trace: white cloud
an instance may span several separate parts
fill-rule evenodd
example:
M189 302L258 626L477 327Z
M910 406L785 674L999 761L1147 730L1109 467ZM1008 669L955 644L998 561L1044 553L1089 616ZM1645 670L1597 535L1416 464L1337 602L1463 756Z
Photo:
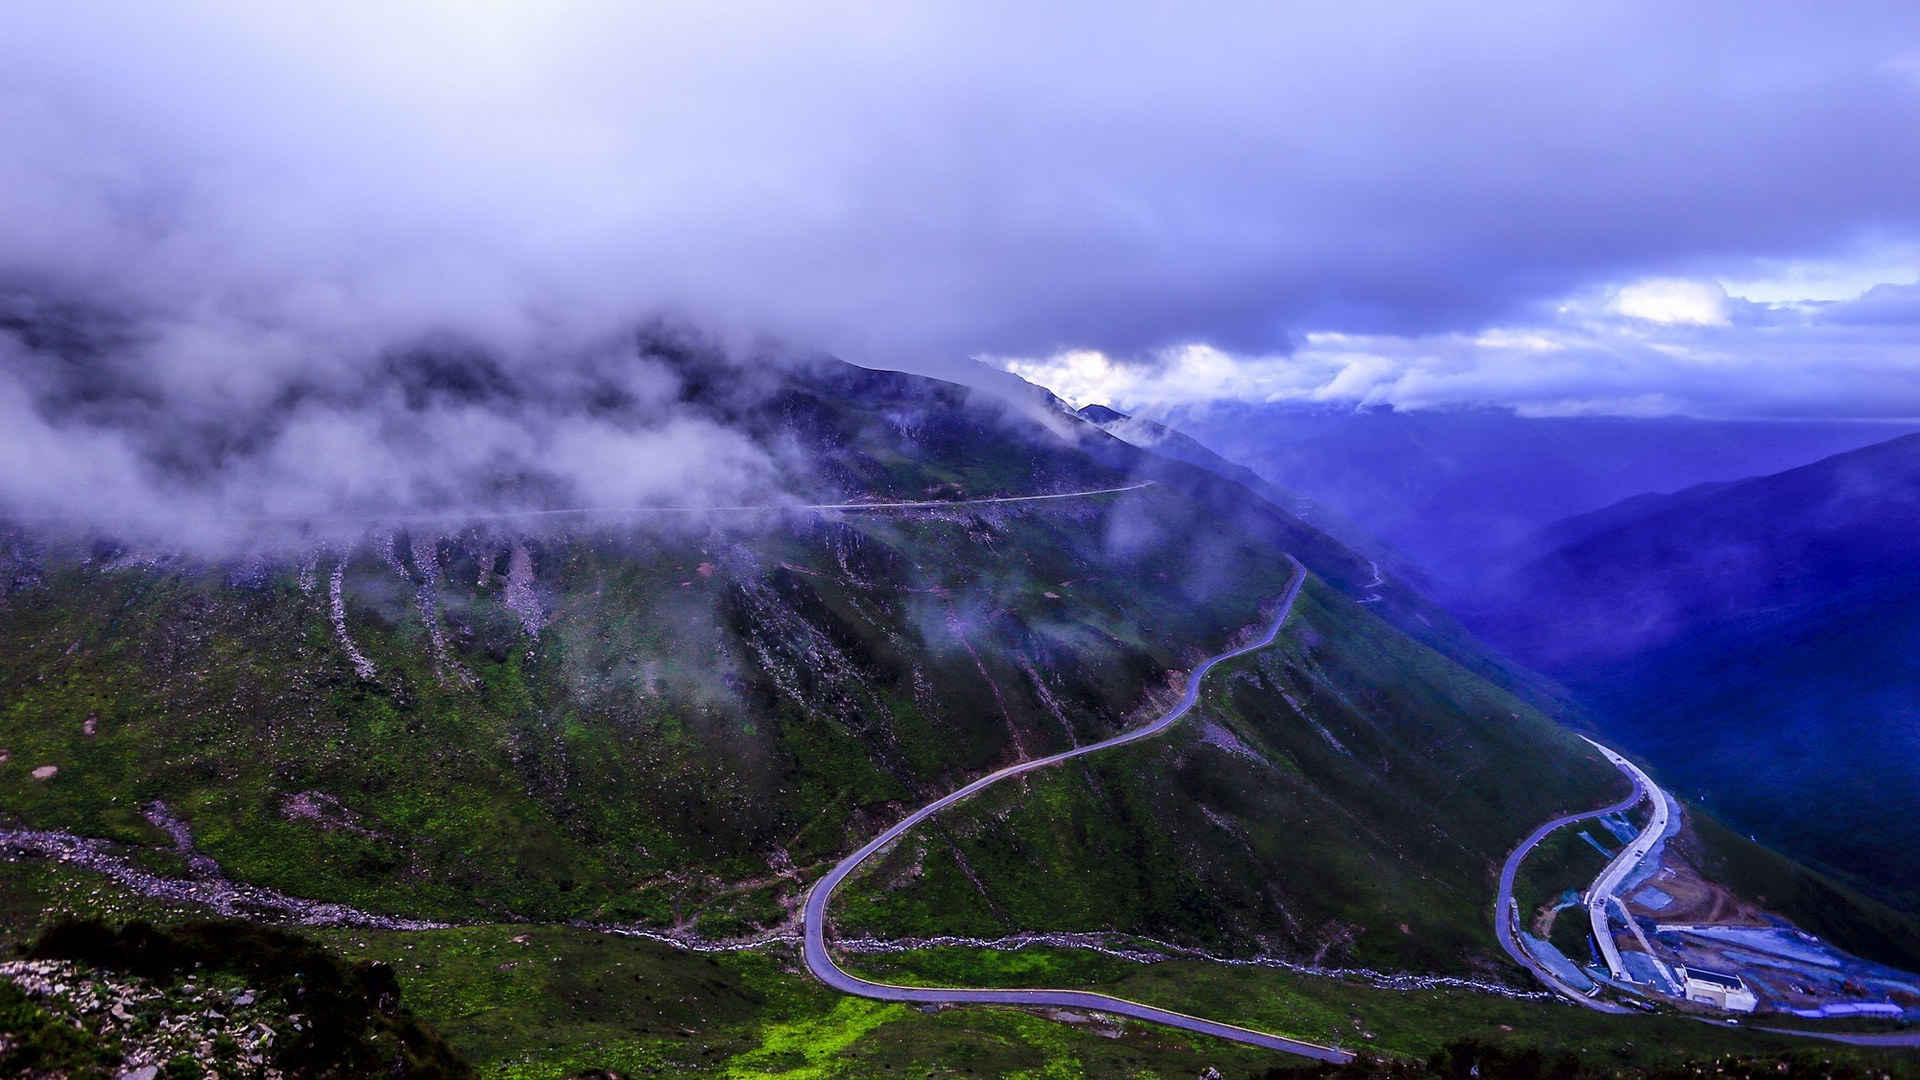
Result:
M1076 405L1082 405L1132 399L1148 387L1150 380L1144 373L1114 362L1103 353L1096 350L1071 350L1040 359L1004 358L980 358L985 362L996 363L1024 379L1047 387L1060 397ZM1209 397L1217 388L1209 387Z
M1705 326L1723 326L1729 323L1727 291L1717 283L1668 278L1639 281L1621 288L1613 296L1611 311L1633 318L1661 324L1687 324Z
M1227 399L1364 405L1388 404L1405 409L1494 404L1511 407L1525 415L1873 416L1920 417L1920 326L1864 329L1824 319L1831 306L1816 302L1765 309L1764 318L1734 317L1740 306L1714 283L1657 278L1578 294L1544 307L1541 322L1487 327L1473 332L1403 335L1311 331L1291 354L1236 356L1206 345L1188 345L1132 363L1091 350L1000 361L1002 366L1079 404L1098 402L1126 410Z
M1062 398L1077 405L1171 397L1184 400L1306 395L1315 392L1326 379L1325 363L1302 364L1297 357L1239 357L1207 344L1196 343L1164 350L1145 363L1122 362L1098 350L1076 349L1041 358L980 357L983 362L1001 367L1029 381L1043 385Z
M1906 285L1920 283L1920 247L1909 245L1891 245L1843 259L1817 260L1772 260L1759 263L1747 273L1721 276L1716 279L1730 296L1757 303L1780 304L1852 300L1861 296L1877 284Z

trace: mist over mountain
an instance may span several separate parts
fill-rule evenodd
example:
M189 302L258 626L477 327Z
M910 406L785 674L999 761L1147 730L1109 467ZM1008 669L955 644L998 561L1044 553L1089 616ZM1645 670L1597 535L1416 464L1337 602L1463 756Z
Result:
M1410 579L1418 588L1427 589L1431 585L1426 571L1410 562L1405 556L1379 540L1377 535L1340 513L1299 494L1283 490L1243 464L1228 460L1184 433L1145 416L1127 415L1104 405L1089 405L1078 410L1078 414L1121 440L1166 457L1192 464L1237 482L1271 504L1285 508L1337 538L1348 547L1372 559L1376 568L1385 563L1397 578Z
M854 6L577 2L8 0L0 26L0 1075L548 1080L653 1076L843 1080L942 1075L1067 1078L1887 1076L1912 1072L1920 1010L1918 687L1920 498L1920 36L1908 5L1867 0L1584 4L934 3Z
M753 441L712 409L691 406L671 357L716 350L691 332L662 328L587 342L556 340L513 353L452 332L321 352L315 342L266 333L226 342L97 310L52 306L16 295L0 324L0 420L11 433L0 449L0 512L20 518L64 522L192 548L244 543L250 537L336 531L370 519L670 502L692 505L771 501L808 481L812 463Z
M1415 410L1221 402L1164 409L1164 421L1275 483L1332 509L1412 558L1429 573L1447 598L1469 606L1481 581L1525 556L1533 534L1555 522L1649 492L1664 492L1772 472L1911 431L1912 422L1733 421L1672 417L1525 417L1493 408Z

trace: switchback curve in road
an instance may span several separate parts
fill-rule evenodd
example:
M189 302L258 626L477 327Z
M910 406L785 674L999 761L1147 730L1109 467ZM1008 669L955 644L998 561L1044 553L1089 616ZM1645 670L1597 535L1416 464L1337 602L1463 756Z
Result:
M1333 1063L1353 1061L1352 1052L1181 1013L1104 994L1078 990L920 987L873 982L848 973L830 956L825 937L828 905L836 888L864 861L933 814L1003 780L1079 757L1145 739L1163 732L1195 706L1204 676L1220 663L1270 645L1275 640L1305 580L1306 570L1297 560L1292 560L1295 570L1271 626L1260 639L1207 659L1193 670L1180 701L1156 720L1105 740L1010 766L980 778L912 813L837 864L809 892L804 911L804 957L810 972L829 986L846 993L880 1000L927 1004L977 1004L1022 1007L1060 1007L1096 1010Z
M1518 869L1526 857L1545 837L1564 826L1629 809L1648 794L1637 775L1626 773L1634 785L1632 793L1618 803L1602 808L1556 818L1539 826L1510 854L1502 868L1494 910L1495 935L1505 952L1558 994L1582 1006L1604 1013L1625 1014L1633 1011L1627 1007L1589 997L1568 985L1530 955L1517 940L1515 928L1519 915L1512 893Z
M1617 894L1620 887L1640 866L1666 831L1670 814L1668 797L1647 774L1627 758L1588 737L1587 742L1633 780L1636 788L1649 794L1653 810L1649 823L1610 860L1588 889L1586 899L1595 940L1611 975L1615 980L1632 981L1614 941L1610 926L1609 907L1617 907L1627 927L1640 944L1665 983L1664 990L1678 992L1679 986Z
M1607 807L1557 818L1538 826L1510 855L1503 867L1494 911L1496 936L1506 952L1557 993L1575 1003L1600 1012L1624 1015L1635 1011L1623 1006L1590 998L1558 979L1519 945L1513 929L1519 914L1511 893L1517 871L1527 854L1545 837L1565 825L1627 810L1649 794L1664 801L1665 795L1645 773L1622 756L1590 739L1584 740L1592 744L1634 784L1634 791L1622 801ZM1920 1032L1889 1032L1867 1033L1756 1026L1743 1029L1869 1047L1920 1047ZM1704 1017L1693 1017L1700 1022L1721 1027L1723 1022Z

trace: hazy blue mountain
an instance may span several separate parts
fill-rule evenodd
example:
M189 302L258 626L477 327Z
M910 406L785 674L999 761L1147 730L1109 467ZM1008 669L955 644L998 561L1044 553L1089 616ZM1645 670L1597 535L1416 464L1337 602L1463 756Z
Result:
M1522 659L1560 677L1595 704L1621 738L1739 824L1801 855L1871 882L1912 904L1920 886L1920 692L1920 587L1920 435L1898 438L1772 475L1626 502L1546 530L1569 541L1511 569L1467 620Z
M1273 505L1282 507L1372 560L1381 571L1428 591L1432 584L1418 566L1352 520L1325 505L1273 483L1245 465L1231 461L1187 434L1147 417L1126 414L1105 405L1095 404L1078 409L1078 415L1124 442L1166 458L1193 465L1241 485Z
M1276 484L1357 523L1360 527L1423 565L1454 599L1470 596L1482 575L1511 561L1510 551L1549 524L1642 494L1775 472L1912 431L1914 425L1828 421L1719 421L1684 418L1641 419L1617 417L1525 418L1502 408L1406 411L1253 403L1212 403L1153 412L1157 418Z

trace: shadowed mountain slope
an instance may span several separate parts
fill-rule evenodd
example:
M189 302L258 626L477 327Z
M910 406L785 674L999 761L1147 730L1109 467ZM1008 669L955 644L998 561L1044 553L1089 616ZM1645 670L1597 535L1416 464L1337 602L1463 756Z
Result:
M1521 657L1561 677L1598 705L1611 728L1734 823L1822 865L1842 870L1912 907L1920 890L1920 830L1913 813L1920 784L1920 675L1911 659L1920 648L1920 566L1913 543L1920 530L1920 436L1907 436L1773 475L1635 500L1556 530L1575 539L1515 569L1472 622Z
M1450 603L1471 603L1483 577L1511 564L1510 548L1555 521L1601 508L1634 495L1775 472L1915 430L1913 424L1824 421L1724 421L1683 418L1524 417L1502 409L1362 410L1303 404L1223 402L1174 408L1158 418L1284 488L1338 513L1421 565L1436 583L1436 595Z

